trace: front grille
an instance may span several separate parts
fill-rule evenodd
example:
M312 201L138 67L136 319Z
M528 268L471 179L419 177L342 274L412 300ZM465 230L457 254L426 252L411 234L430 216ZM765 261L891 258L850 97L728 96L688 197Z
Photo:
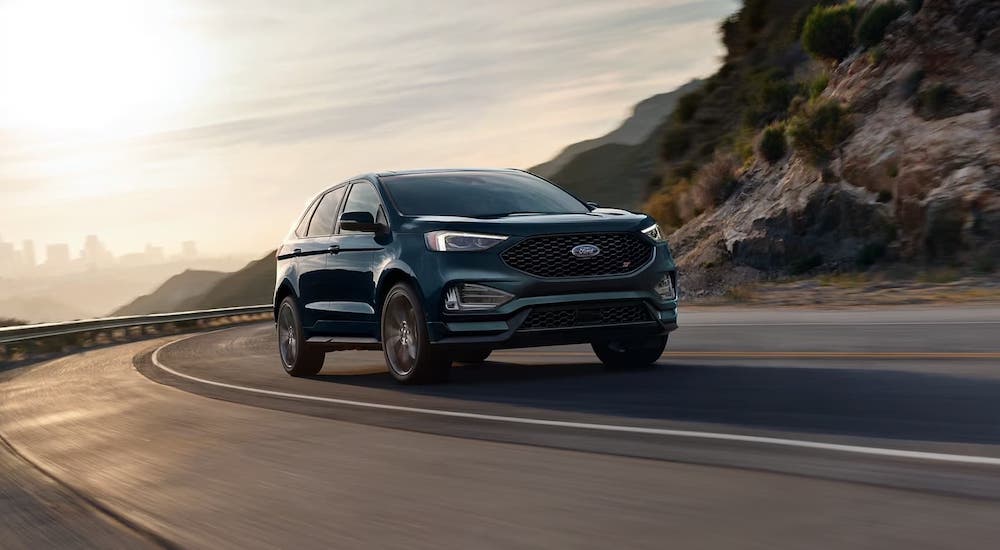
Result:
M639 235L627 233L604 233L600 234L574 234L531 237L520 242L503 252L500 256L510 267L537 277L550 278L562 278L628 274L644 266L652 258L653 246ZM586 259L572 255L573 248L583 244L594 245L600 249L599 253Z
M618 325L647 322L652 320L646 307L641 304L628 304L624 305L600 306L558 307L537 308L532 311L521 325L519 330L535 330L595 326Z

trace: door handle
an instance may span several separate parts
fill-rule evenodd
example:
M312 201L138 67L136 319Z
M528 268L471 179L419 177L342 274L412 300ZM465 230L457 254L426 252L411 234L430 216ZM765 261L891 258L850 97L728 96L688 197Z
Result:
M293 256L300 256L302 252L302 250L301 248L297 248L293 250Z
M329 254L335 254L339 253L341 249L339 245L330 245L328 249Z

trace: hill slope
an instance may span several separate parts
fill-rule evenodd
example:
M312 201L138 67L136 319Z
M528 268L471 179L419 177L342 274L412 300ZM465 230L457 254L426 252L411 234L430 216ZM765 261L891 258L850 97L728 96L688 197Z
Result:
M273 299L276 274L276 261L275 252L273 251L260 259L250 263L242 269L227 275L209 288L202 294L187 300L181 305L182 309L194 310L257 305L270 303Z
M692 80L673 91L652 96L636 105L631 115L615 130L601 137L570 145L552 160L533 167L528 170L549 179L579 195L583 199L597 202L606 206L636 208L645 197L649 181L656 169L658 146L663 125L675 108L678 98L699 88L704 81Z
M227 276L224 272L209 271L187 270L169 279L151 293L137 298L130 303L114 311L113 316L143 315L148 314L174 312L183 310L183 304L194 298L199 297L215 284Z
M573 159L583 153L608 144L635 145L641 143L653 135L659 124L672 113L679 97L698 88L703 81L695 79L672 91L654 95L636 104L630 116L618 127L604 136L575 143L566 147L553 159L530 168L529 171L547 178L554 176Z

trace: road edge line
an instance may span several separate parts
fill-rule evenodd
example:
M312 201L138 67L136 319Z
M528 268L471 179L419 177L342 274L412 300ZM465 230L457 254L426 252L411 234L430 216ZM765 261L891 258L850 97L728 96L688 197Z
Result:
M152 353L151 360L154 366L172 375L198 383L267 396L328 403L365 408L445 417L529 425L624 433L760 444L886 457L948 463L995 466L1000 466L1000 458L862 446L750 435L602 424L508 416L422 408L317 396L269 390L203 379L177 371L163 364L158 357L162 350L203 334L193 334L163 344Z

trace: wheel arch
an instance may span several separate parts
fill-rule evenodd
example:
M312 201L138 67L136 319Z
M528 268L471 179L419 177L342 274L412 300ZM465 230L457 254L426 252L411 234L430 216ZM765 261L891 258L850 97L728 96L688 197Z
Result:
M273 316L276 322L277 320L279 307L281 303L285 298L290 296L297 300L299 299L291 283L287 278L281 282L276 291L273 306Z
M415 291L419 299L426 312L426 305L421 287L416 277L408 267L402 264L397 264L390 266L383 270L376 290L375 309L375 313L379 321L377 324L377 337L381 341L381 314L385 299L390 289L395 285L401 282L409 283Z

